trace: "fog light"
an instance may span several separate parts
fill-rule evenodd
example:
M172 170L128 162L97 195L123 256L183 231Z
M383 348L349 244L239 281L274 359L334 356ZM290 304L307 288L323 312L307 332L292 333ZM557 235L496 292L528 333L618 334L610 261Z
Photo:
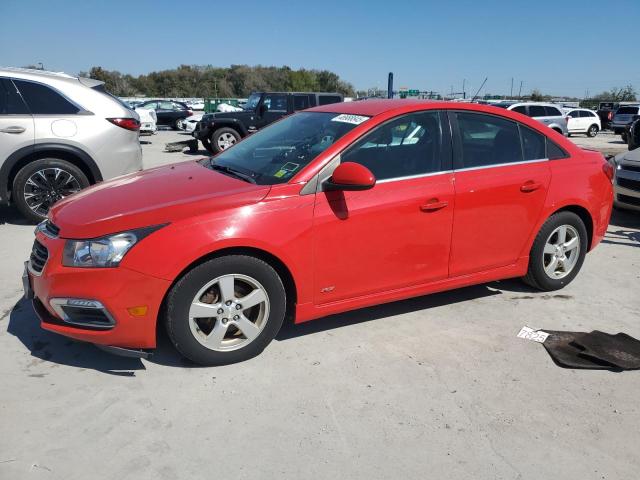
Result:
M76 326L89 327L101 329L109 329L114 327L116 323L114 319L106 309L99 301L87 299L63 298L54 298L49 301L51 306L58 316L65 322Z

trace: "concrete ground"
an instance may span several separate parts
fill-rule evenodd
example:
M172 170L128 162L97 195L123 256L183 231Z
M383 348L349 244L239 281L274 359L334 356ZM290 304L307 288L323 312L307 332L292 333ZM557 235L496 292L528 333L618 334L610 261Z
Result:
M0 210L0 428L0 479L232 479L370 479L437 478L458 479L626 479L638 477L640 436L639 373L567 370L556 366L540 344L515 338L522 325L557 330L624 332L640 339L640 300L637 289L640 278L640 215L615 211L605 242L588 255L579 277L564 290L550 294L535 292L517 281L496 282L333 316L298 326L287 326L261 356L240 364L217 368L198 368L180 359L161 333L158 352L150 361L122 358L41 330L29 304L21 299L22 263L31 249L33 226L25 225L12 208ZM146 166L195 158L185 154L161 152L164 142L180 135L162 131L144 146Z

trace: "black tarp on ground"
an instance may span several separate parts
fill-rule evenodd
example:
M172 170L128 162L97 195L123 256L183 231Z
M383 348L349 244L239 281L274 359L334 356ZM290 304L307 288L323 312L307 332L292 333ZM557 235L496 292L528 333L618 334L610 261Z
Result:
M600 331L584 332L550 331L544 330L550 335L543 344L545 348L556 364L564 368L587 369L600 369L616 371L640 369L640 341L623 333L612 335Z

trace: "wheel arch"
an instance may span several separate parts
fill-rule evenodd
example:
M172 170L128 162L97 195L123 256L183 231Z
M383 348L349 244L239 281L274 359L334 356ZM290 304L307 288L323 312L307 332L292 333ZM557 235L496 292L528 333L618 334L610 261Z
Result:
M577 215L583 222L587 230L588 238L588 246L587 251L590 251L593 243L594 225L593 219L589 211L584 207L580 205L575 204L572 204L561 207L550 214L548 218L553 215L560 212L566 211L571 212Z
M210 128L211 134L222 128L230 128L238 132L239 136L243 138L248 135L248 131L240 121L233 119L226 119L222 120L218 120L214 121Z
M22 148L16 151L9 156L0 168L0 199L8 202L13 182L18 172L25 166L31 162L44 158L55 158L68 161L81 170L87 177L91 185L102 180L102 175L97 165L89 154L77 147L71 145L52 143L43 143Z
M195 267L203 263L212 259L230 255L241 255L250 256L262 260L276 270L282 281L287 295L286 316L286 320L293 319L298 296L298 292L294 277L289 267L280 258L268 251L260 248L243 246L230 246L215 250L198 258L183 268L175 278L165 293L163 299L161 309L165 309L165 304L169 293L175 284L188 272Z

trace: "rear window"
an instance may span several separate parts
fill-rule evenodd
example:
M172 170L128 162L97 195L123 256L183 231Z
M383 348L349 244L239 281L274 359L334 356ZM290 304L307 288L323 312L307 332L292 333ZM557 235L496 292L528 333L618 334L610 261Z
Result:
M59 93L51 88L45 85L33 82L20 80L13 80L15 84L29 108L32 114L36 115L41 114L63 115L68 114L77 114L80 109Z
M617 110L616 114L638 114L639 108L640 107L621 107Z

